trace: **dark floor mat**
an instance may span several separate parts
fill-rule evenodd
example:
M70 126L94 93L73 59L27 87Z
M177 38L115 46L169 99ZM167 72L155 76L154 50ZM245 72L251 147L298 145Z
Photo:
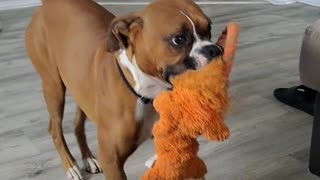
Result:
M311 89L305 86L301 85L300 86L296 86L289 88L279 88L275 90L274 91L274 96L281 102L289 106L293 107L309 114L313 116L314 114L314 107L315 99L317 92L317 91Z

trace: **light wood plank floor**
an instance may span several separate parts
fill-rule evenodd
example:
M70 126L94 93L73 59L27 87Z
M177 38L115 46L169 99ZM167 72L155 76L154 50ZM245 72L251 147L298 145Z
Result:
M206 177L210 180L249 180L253 179L266 180L277 179L312 180L318 178L308 173L307 168L308 157L312 123L312 117L277 102L272 95L272 91L278 87L286 87L299 84L299 77L298 66L301 41L305 28L320 17L320 8L299 4L287 6L259 5L218 5L202 6L203 10L213 19L213 33L216 37L228 21L233 20L239 23L241 27L241 32L239 48L231 80L230 90L233 101L232 109L226 120L231 130L231 138L223 143L211 143L201 140L200 155L205 161L209 171ZM37 75L26 57L24 45L24 31L34 8L23 9L0 12L0 66L0 180L56 180L65 179L65 175L60 164L60 160L55 150L50 137L47 133L47 116L39 79ZM153 154L153 146L151 141L146 141L129 160L126 165L126 171L130 180L136 180L145 172L144 161ZM68 96L64 124L65 136L72 152L81 164L79 153L73 134L72 120L75 107L70 96ZM97 150L96 130L94 124L88 123L86 127L89 141L93 150ZM121 14L143 8L143 6L109 6L108 9L117 14ZM86 175L89 179L94 180L102 179L101 175Z

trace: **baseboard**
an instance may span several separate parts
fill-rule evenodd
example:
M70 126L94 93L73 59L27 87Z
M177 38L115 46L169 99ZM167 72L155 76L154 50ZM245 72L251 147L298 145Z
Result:
M298 2L304 3L310 5L320 7L320 1L318 0L299 0Z
M7 10L23 8L32 7L41 5L41 0L1 0L0 3L0 11L3 10Z
M297 2L306 4L314 6L320 7L320 1L318 0L267 0L269 1L273 4L278 5L283 5L295 3Z
M284 5L291 4L296 2L296 0L267 0L269 1L273 4L278 5Z

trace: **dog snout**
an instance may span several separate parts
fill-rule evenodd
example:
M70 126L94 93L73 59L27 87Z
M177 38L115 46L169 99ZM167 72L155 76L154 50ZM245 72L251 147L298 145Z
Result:
M206 46L205 46L200 49L200 54L206 58L208 59L208 61L212 60L214 58L223 54L223 48L220 46L215 44L211 44Z

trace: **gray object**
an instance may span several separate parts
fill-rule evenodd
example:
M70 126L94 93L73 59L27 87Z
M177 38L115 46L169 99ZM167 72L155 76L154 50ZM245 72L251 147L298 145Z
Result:
M0 18L0 34L3 30L3 26Z
M315 90L320 91L320 20L317 21L317 22L310 26L306 29L303 41L301 50L300 63L300 76L302 83L306 86Z
M308 87L318 91L317 97L315 101L314 118L312 133L310 152L309 163L309 168L310 172L316 175L320 176L320 92L320 33L320 19L317 22L310 26L306 29L303 41L301 50L300 63L300 77L303 84Z
M320 177L320 93L318 92L315 103L314 119L313 124L312 134L310 151L309 164L309 171L314 174Z

